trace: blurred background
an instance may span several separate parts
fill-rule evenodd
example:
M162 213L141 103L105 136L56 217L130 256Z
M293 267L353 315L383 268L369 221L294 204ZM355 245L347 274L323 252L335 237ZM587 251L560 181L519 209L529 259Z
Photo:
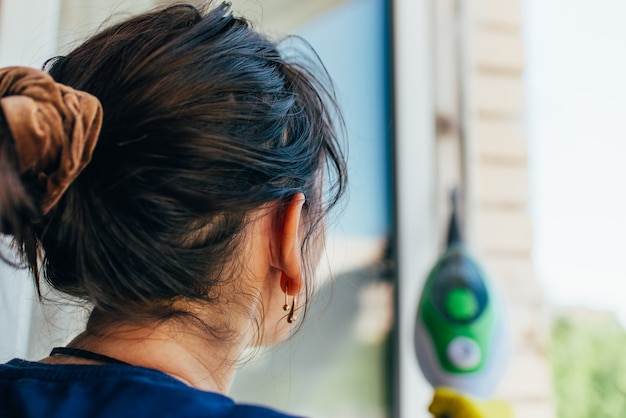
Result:
M489 273L499 293L512 342L510 361L494 395L512 404L518 417L626 417L626 359L620 354L626 346L626 293L621 282L622 237L626 234L626 199L619 190L626 173L626 142L621 137L620 115L626 106L626 60L620 56L625 30L626 3L621 0L249 0L233 0L233 8L277 40L290 33L304 37L320 55L336 85L338 98L345 114L349 147L350 201L332 226L317 295L302 331L280 347L249 356L238 375L232 394L236 400L267 404L299 414L317 417L425 417L432 392L417 364L413 338L417 305L424 280L443 248L450 208L448 195L455 186L462 190L462 217L468 247ZM40 67L47 58L67 52L100 27L169 1L143 0L0 0L0 65L26 65ZM1 265L0 359L44 357L53 345L64 344L81 326L86 311L53 303L40 306L25 274Z

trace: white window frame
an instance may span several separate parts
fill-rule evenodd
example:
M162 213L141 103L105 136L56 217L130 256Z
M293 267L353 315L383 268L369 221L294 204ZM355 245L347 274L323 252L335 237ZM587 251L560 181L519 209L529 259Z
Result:
M414 326L418 300L423 282L438 253L439 239L436 217L436 166L434 89L432 41L432 13L430 0L392 0L393 37L394 117L395 122L396 228L398 290L397 295L398 333L396 410L399 417L428 417L427 407L432 395L432 390L423 377L416 359L414 347Z

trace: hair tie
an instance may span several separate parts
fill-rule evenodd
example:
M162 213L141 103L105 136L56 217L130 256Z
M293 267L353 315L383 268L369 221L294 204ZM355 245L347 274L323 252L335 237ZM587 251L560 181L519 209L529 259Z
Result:
M102 106L97 98L83 91L78 91L57 82L45 72L25 67L7 67L0 70L0 107L14 141L20 175L35 177L43 191L40 205L42 214L46 214L53 208L70 185L89 162L99 134L102 123Z

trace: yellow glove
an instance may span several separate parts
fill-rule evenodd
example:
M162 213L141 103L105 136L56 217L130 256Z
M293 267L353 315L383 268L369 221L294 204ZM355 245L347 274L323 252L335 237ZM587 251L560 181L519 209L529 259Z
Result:
M507 403L500 401L479 401L471 399L448 388L441 387L435 389L435 393L429 409L435 418L513 418L514 414L513 409Z

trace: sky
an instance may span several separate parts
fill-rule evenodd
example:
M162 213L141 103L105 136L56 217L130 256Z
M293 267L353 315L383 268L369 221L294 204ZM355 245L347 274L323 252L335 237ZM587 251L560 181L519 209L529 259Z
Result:
M626 130L622 127L626 117L626 24L626 3L622 0L525 0L525 33L527 60L526 79L528 94L527 122L530 143L533 202L531 209L535 222L535 244L534 257L539 278L549 299L557 305L579 305L615 311L622 323L626 324L626 250L626 197L624 183L626 179Z

